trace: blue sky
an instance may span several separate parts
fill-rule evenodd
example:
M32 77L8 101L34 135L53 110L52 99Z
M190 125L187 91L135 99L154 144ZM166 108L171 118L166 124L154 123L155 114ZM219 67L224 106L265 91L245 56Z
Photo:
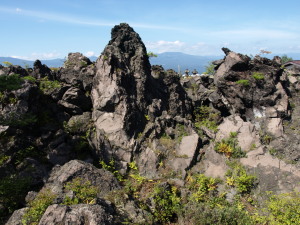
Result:
M0 42L0 56L12 56L27 59L40 59L63 58L70 52L80 52L88 56L99 56L110 39L111 28L115 25L124 22L132 26L140 35L148 50L157 53L172 51L177 51L195 55L222 55L221 47L227 47L234 51L254 55L263 49L277 54L300 53L300 0L281 1L273 0L253 0L249 1L237 0L216 0L212 1L204 0L104 0L0 0L0 25L1 29Z

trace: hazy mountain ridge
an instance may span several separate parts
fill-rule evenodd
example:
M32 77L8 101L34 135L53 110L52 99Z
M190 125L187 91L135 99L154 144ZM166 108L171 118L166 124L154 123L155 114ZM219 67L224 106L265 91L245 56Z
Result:
M221 59L224 57L220 55L203 56L197 55L191 55L180 52L166 52L158 54L157 53L157 57L151 57L150 60L151 65L162 65L164 69L172 69L178 72L184 73L185 70L188 69L191 71L195 69L200 73L202 73L205 71L205 67L211 62L215 60ZM0 65L7 61L15 65L19 65L23 67L33 67L34 60L26 60L17 58L9 57L0 57ZM41 60L42 64L46 64L49 67L62 67L64 63L65 59L57 59L45 60ZM287 56L296 59L300 59L300 53L288 53ZM268 55L264 55L264 57L270 58L270 59L277 55L281 56L285 54L270 54ZM96 61L98 57L94 56L88 58L92 61Z

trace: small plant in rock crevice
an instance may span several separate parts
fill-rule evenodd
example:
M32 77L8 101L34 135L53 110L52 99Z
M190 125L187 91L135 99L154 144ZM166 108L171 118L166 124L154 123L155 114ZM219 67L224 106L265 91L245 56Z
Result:
M40 86L39 84L40 90L44 93L48 93L54 91L56 89L61 87L61 83L60 85L59 81L55 80L54 81L48 80L48 77L47 77L40 79Z
M232 162L227 162L227 163L230 168L226 173L226 181L227 185L234 187L236 187L237 191L242 194L249 193L255 185L257 178L256 176L248 173L243 165L236 161L230 161Z
M250 86L250 81L246 79L242 79L237 81L234 83L239 84L246 87Z
M246 153L243 151L242 150L240 146L238 145L237 132L230 132L230 137L225 139L223 139L215 144L215 151L219 153L223 153L227 158L241 158L246 156Z
M41 191L40 191L34 200L29 203L29 207L23 216L22 220L22 224L25 225L37 225L46 210L53 202L57 196L50 190L45 189Z
M256 80L264 80L265 76L263 73L255 72L253 74L252 72L252 77Z
M199 202L206 201L211 197L216 194L216 192L218 185L221 181L220 179L212 178L213 177L208 177L203 174L198 174L191 176L190 174L187 179L188 188L192 191L191 198L193 200Z
M86 204L90 204L95 203L95 200L99 191L99 190L96 186L92 185L90 181L86 180L82 179L84 178L76 177L78 178L75 178L71 181L66 183L65 185L65 189L69 191L72 191L74 196L71 198L67 196L64 200L63 204L67 205L82 204L80 203Z
M163 187L159 185L157 185L154 189L152 194L152 198L153 198L155 204L153 205L155 206L153 210L154 220L156 222L163 223L163 224L172 222L175 216L176 218L176 213L180 207L181 198L179 197L177 188L174 186L170 186L170 190Z
M116 163L114 159L110 159L107 164L106 161L102 160L99 162L103 169L105 169L113 173L116 178L120 181L124 181L124 177L116 168Z
M195 122L195 127L200 130L202 126L206 127L214 132L217 132L218 130L218 124L220 116L220 112L216 111L211 107L203 105L203 106L198 107L194 110Z

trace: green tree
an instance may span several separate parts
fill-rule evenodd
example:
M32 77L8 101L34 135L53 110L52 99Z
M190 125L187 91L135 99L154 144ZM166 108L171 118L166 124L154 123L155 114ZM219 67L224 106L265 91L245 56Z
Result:
M286 54L282 56L281 59L281 63L283 64L293 60L294 59L290 57L289 58Z
M214 63L213 65L211 61L206 67L205 65L206 71L203 73L206 74L213 75L215 72L215 66Z
M154 53L150 51L150 52L147 53L147 54L149 58L152 57L157 57L157 54L154 54Z

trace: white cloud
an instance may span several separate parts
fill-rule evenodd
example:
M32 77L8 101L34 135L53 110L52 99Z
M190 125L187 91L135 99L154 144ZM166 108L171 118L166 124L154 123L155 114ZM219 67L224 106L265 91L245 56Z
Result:
M18 8L16 8L16 12L22 12L22 9Z
M175 41L169 41L159 40L161 41L151 42L146 42L145 44L148 49L155 52L155 53L170 52L182 51L184 46L186 45L185 43L177 40Z
M37 53L35 52L30 55L28 56L17 56L15 55L10 57L17 58L27 60L38 60L36 59L42 60L53 59L61 57L61 54L57 52L43 53Z
M87 57L98 56L94 53L96 52L90 51L86 52L84 55Z

